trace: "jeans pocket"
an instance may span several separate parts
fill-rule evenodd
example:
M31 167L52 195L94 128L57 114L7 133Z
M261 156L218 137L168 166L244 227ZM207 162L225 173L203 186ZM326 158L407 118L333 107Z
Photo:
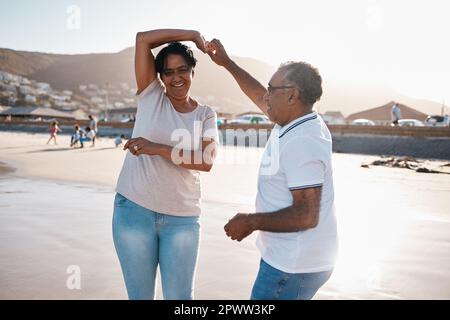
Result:
M122 194L116 193L114 201L114 205L117 206L124 206L128 201L128 199L121 195Z

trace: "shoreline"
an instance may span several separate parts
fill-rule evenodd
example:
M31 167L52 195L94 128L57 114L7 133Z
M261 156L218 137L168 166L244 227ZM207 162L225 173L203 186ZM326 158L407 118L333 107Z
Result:
M69 183L78 183L95 186L107 186L114 188L126 152L118 149L122 147L117 148L113 147L113 138L100 137L101 147L98 141L96 147L92 148L87 144L84 149L73 149L60 142L71 139L69 136L58 136L59 142L58 146L50 145L46 145L41 141L45 141L48 136L42 133L4 132L0 131L0 135L8 135L17 136L19 139L33 137L38 143L32 146L24 146L23 149L30 148L27 152L32 154L26 162L23 158L14 158L14 153L4 152L0 157L0 162L6 165L7 169L2 169L0 165L0 169L13 176L35 180L55 181ZM96 152L104 152L117 158L117 153L111 154L112 150L122 153L122 158L114 163L116 169L111 172L111 176L102 176L100 179L94 175L90 176L84 169L80 171L75 164L71 170L78 171L80 176L72 173L68 174L61 172L61 174L52 172L48 167L46 171L33 169L32 162L33 154L39 154L41 160L44 153L72 152L75 156L79 156L78 153L83 153L87 157L89 153ZM339 157L348 155L362 158L361 163L379 159L385 155L372 155L360 153L353 153L333 152L333 157ZM243 150L251 153L252 147L236 146L221 146L221 149L226 148L228 153L230 149L236 154ZM432 164L447 163L447 161L442 159L414 157L421 161L431 162ZM249 165L258 165L260 160L252 156ZM214 166L212 171L218 171L217 167L221 167L228 163L221 164L219 159ZM102 167L93 165L94 172ZM258 152L262 154L263 148L257 147ZM9 146L5 149L13 149L17 148ZM70 161L69 157L66 161ZM70 157L70 154L65 155Z

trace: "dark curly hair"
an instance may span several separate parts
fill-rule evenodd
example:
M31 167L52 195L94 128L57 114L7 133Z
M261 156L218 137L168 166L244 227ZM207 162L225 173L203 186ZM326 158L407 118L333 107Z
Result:
M290 61L280 65L279 70L283 70L286 71L285 79L294 85L300 92L300 99L304 105L312 107L319 99L322 95L322 79L317 69L311 65L307 63L303 62L294 62Z
M181 55L184 59L189 67L193 69L196 65L197 61L194 56L192 50L187 46L179 42L171 42L160 51L157 55L155 59L155 68L158 73L161 76L166 58L169 54Z

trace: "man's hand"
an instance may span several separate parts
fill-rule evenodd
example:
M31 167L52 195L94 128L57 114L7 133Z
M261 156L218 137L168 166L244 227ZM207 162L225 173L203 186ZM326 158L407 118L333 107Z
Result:
M159 153L157 152L159 144L150 141L144 138L140 137L136 138L133 138L127 141L128 142L124 145L123 150L129 149L129 150L133 155L138 156L142 154L152 155L156 155Z
M254 231L256 230L250 214L238 213L224 226L224 229L228 237L229 237L233 240L241 241L248 236Z
M213 39L212 41L207 43L207 48L206 52L215 63L220 66L224 66L229 63L231 62L231 60L228 55L224 47L218 39Z

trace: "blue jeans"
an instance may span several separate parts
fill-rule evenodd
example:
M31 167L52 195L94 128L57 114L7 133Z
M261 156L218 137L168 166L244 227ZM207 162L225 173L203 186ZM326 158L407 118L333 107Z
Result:
M159 263L164 300L188 300L193 299L193 284L199 244L200 225L198 216L181 217L161 214L142 207L117 193L115 197L112 227L114 244L116 249L124 277L129 299L154 299L157 267Z
M260 267L251 295L251 300L311 300L318 290L330 277L332 273L332 270L323 272L311 273L286 273L271 266L262 259L261 258Z

